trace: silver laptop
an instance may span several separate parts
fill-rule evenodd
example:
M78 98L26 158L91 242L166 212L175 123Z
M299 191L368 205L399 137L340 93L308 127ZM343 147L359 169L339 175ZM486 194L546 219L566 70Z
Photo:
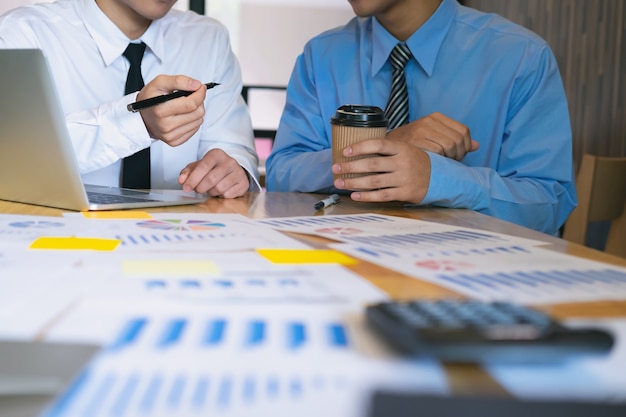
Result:
M79 211L135 208L192 204L205 201L208 196L180 191L165 192L132 190L122 188L87 185L82 183L72 145L54 83L46 59L39 49L1 49L0 54L0 199L18 202Z

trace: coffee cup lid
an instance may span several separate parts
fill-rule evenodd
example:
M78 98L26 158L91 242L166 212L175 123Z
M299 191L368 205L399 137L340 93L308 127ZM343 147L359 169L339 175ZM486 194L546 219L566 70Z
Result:
M332 124L361 127L387 127L387 122L383 110L378 107L367 105L343 105L337 109L335 115L331 119Z

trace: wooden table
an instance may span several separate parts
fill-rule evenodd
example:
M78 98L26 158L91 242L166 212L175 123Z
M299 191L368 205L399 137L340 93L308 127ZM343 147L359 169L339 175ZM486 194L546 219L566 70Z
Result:
M203 203L195 205L146 209L149 212L222 213L236 213L252 218L262 218L340 214L376 213L480 229L543 241L549 250L622 266L626 266L626 260L598 251L469 210L408 206L401 203L360 203L351 201L348 197L342 197L341 203L319 212L314 211L314 203L327 196L316 194L288 193L249 193L243 197L235 199L212 198ZM366 262L360 262L351 269L383 290L395 299L418 298L433 298L459 295L445 288L415 279L383 267ZM469 365L450 365L446 368L454 393L508 395L505 391L477 366ZM560 318L575 317L626 317L626 300L582 303L571 303L546 306L541 308ZM64 210L0 201L0 213L34 215L61 216ZM323 247L332 241L323 238L297 234L290 235L314 247Z

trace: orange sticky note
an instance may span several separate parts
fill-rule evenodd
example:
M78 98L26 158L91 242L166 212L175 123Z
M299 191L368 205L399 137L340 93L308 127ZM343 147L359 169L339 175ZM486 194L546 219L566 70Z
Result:
M94 211L82 212L83 216L88 219L150 219L154 218L147 212L139 211L127 211L122 210L118 211L100 211L92 212Z
M121 242L121 241L117 239L85 238L78 237L40 237L33 242L30 246L30 249L55 250L86 250L109 251L114 251Z
M306 250L292 249L257 249L257 252L271 262L279 264L327 264L329 263L345 265L352 265L358 263L355 259L335 250L305 249Z

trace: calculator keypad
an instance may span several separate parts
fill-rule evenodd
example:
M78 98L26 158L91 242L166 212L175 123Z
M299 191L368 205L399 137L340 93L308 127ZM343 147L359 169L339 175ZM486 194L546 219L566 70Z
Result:
M381 303L366 308L367 322L391 344L405 353L414 354L428 354L450 361L489 361L495 359L516 361L564 358L572 354L606 354L613 344L613 338L609 333L596 329L568 329L547 314L533 308L508 302L485 302L477 300L444 299L434 300L420 299L403 302L395 301Z

